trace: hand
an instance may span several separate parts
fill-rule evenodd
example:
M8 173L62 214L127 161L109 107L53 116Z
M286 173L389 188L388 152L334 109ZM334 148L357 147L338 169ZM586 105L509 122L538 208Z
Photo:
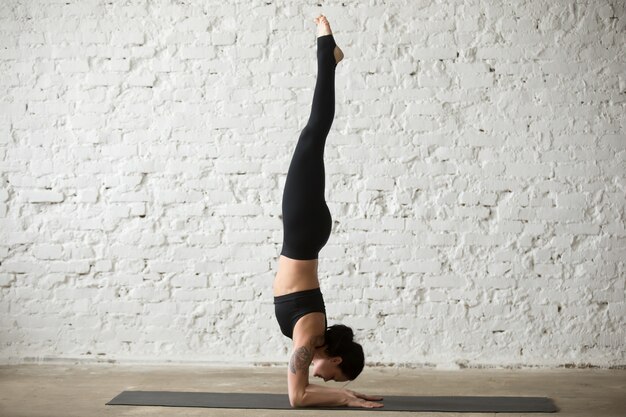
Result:
M363 394L357 393L357 392L345 389L345 392L348 397L347 407L373 408L379 408L384 406L383 404L375 401L382 401L384 397L376 396L371 396Z

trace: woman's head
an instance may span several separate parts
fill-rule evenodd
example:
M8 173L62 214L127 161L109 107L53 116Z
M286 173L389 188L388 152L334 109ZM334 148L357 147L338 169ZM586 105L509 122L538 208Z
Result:
M344 325L333 325L326 330L325 337L325 344L320 355L313 360L314 369L313 367L314 376L329 380L341 381L354 380L362 372L364 365L364 354L361 345L353 341L354 335L352 329Z

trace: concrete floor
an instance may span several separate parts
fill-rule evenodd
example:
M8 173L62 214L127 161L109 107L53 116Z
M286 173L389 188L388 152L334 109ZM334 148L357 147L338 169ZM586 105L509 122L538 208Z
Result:
M286 368L261 367L257 368L223 368L190 366L52 365L28 365L0 366L0 417L40 417L163 416L317 416L322 414L319 410L226 410L222 409L110 406L104 404L124 390L151 390L286 393ZM418 369L366 368L361 376L347 387L353 390L371 394L390 395L418 395L541 396L551 397L560 409L558 414L497 414L497 416L537 417L551 415L573 417L626 417L626 370L478 370L444 371ZM459 417L496 416L492 413L435 413L385 412L369 411L324 411L322 415L364 417L407 417L412 416Z

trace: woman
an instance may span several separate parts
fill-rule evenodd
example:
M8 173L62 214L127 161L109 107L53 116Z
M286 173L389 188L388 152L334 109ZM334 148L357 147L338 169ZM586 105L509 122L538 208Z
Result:
M382 407L381 397L372 397L344 389L336 389L308 383L309 368L312 362L314 376L325 380L346 381L355 379L363 369L364 359L362 347L353 341L353 332L349 327L337 325L327 328L324 303L317 274L318 253L327 241L331 230L332 221L324 196L325 178L323 156L325 142L334 118L334 74L336 66L343 57L343 53L336 45L327 19L322 15L314 20L318 27L317 48L318 73L310 117L298 140L287 175L282 202L284 233L284 240L274 285L274 300L277 320L284 335L293 339L293 351L288 368L288 383L289 397L292 407L320 406Z

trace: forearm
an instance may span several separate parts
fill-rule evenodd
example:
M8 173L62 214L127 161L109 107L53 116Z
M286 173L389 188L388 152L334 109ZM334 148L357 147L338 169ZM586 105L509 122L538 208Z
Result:
M322 391L320 392L334 391L341 390L336 388L321 385L315 384L308 384L307 388L311 389L309 390Z
M338 406L340 407L348 405L348 397L344 390L317 385L313 384L309 384L306 388L304 394L301 399L299 406L303 407L322 406Z

